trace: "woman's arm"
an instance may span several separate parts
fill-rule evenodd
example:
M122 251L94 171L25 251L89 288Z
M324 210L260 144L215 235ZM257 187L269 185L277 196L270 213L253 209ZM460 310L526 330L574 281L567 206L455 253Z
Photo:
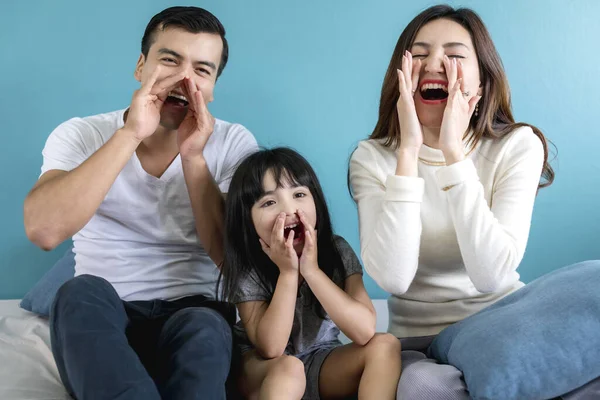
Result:
M354 198L358 206L361 248L361 255L366 270L379 286L391 294L399 295L406 292L413 280L417 270L422 226L420 212L424 189L424 182L422 178L411 176L388 175L393 168L373 143L361 142L352 157L350 164L350 180ZM394 166L398 169L400 161Z
M503 155L494 180L491 204L489 206L484 196L484 190L472 161L468 159L440 169L437 173L437 181L441 190L445 190L461 253L468 275L479 292L493 292L501 288L506 277L516 270L524 255L529 233L534 202L543 166L544 152L541 141L531 132L530 128L522 128L510 138Z
M263 357L267 359L275 358L283 355L289 341L293 323L298 286L298 273L280 273L273 296L270 302L260 301L250 301L237 304L241 320L249 338L256 348L257 352Z

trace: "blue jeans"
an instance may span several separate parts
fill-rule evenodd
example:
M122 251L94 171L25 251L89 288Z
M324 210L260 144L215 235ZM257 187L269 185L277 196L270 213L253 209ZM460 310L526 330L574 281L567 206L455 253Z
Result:
M232 357L232 337L230 325L235 321L235 311L232 305L209 300L203 296L192 296L173 301L122 301L110 283L96 276L83 275L66 282L59 290L50 311L51 346L61 378L68 392L76 399L128 399L226 399L226 384Z

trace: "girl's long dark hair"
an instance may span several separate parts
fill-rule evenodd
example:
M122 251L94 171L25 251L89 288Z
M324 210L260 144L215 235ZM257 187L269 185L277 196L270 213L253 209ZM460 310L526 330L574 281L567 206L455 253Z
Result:
M222 300L229 301L240 289L242 279L256 279L259 286L272 297L279 275L279 269L262 250L256 230L252 220L251 211L253 206L264 194L263 180L268 171L272 172L275 180L280 187L286 183L304 186L310 190L315 202L318 255L319 268L331 279L336 270L341 273L344 267L336 245L329 212L321 186L314 171L306 159L292 149L280 147L269 150L261 150L247 157L238 167L232 178L225 206L225 219L224 260L218 286L221 293L216 295ZM310 301L318 315L324 318L324 310L312 294Z

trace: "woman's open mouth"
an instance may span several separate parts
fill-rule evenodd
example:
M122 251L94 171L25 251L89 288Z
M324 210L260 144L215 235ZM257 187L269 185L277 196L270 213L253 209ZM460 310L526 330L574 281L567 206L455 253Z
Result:
M436 80L426 80L421 83L420 90L420 96L423 103L432 105L435 104L439 104L447 101L448 95L448 85L446 81Z

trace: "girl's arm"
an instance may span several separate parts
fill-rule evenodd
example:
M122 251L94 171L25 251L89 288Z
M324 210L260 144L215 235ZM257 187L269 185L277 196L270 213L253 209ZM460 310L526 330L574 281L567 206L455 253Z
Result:
M298 273L280 273L273 296L270 302L262 301L250 301L237 304L241 320L250 340L255 347L259 355L267 359L275 358L283 355L289 341L293 323L298 286Z
M420 214L424 190L424 182L422 178L411 176L388 175L390 170L401 170L402 154L398 154L398 160L392 159L387 161L371 142L361 142L352 157L350 164L350 179L354 198L358 207L361 250L361 254L365 269L381 288L394 295L400 295L406 292L410 286L417 271L422 227Z
M332 320L347 337L357 344L365 346L374 335L376 323L376 312L364 286L361 274L355 274L346 278L344 291L334 283L318 266L314 271L303 276L317 299Z
M360 345L364 345L375 335L376 314L371 301L364 287L362 279L362 268L356 256L350 246L339 236L332 245L337 246L343 265L345 277L344 282L345 290L343 290L324 273L318 265L317 233L308 222L304 210L298 210L298 214L305 229L305 242L299 262L300 272L324 310L343 333L354 342Z
M528 239L534 203L543 166L544 154L542 143L527 126L514 133L505 149L503 158L500 162L494 182L490 206L486 201L483 188L474 165L470 159L464 160L440 169L437 173L437 181L441 190L445 190L461 253L467 272L476 289L481 292L493 292L501 288L506 277L515 272L523 257Z

